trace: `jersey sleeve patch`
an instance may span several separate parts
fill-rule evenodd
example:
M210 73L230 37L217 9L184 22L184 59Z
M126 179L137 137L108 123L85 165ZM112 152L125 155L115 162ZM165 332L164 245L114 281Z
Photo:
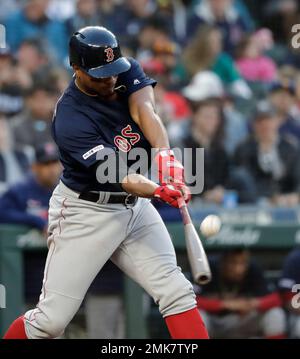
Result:
M82 158L85 160L92 156L94 154L103 149L104 147L103 145L99 145L91 149L82 155Z

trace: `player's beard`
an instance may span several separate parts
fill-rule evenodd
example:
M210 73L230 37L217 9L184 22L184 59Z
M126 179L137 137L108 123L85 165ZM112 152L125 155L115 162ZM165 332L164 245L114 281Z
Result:
M88 95L91 96L97 96L106 100L111 100L115 99L116 95L115 88L117 80L114 81L104 82L103 79L97 79L91 78L87 81L83 81L79 79L76 78L75 81L76 86L83 92Z
M115 84L113 84L110 86L102 84L97 84L97 81L93 81L95 82L95 86L92 87L94 88L89 89L91 92L96 94L100 97L106 98L108 99L111 97L115 95Z

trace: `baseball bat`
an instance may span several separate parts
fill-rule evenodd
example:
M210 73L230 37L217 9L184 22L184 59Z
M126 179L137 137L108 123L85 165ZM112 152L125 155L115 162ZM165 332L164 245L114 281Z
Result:
M212 277L210 268L206 254L203 247L202 243L196 230L191 219L187 206L183 198L178 199L178 204L181 214L183 220L187 252L188 256L194 281L199 284L202 285L206 284L210 282Z

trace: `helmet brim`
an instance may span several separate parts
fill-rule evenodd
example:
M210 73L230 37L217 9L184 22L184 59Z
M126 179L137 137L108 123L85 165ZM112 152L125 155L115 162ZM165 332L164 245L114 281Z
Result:
M130 63L125 57L122 57L112 62L101 66L99 67L88 69L82 69L90 76L97 79L101 78L105 78L113 76L117 76L119 74L127 71L131 68L131 64Z

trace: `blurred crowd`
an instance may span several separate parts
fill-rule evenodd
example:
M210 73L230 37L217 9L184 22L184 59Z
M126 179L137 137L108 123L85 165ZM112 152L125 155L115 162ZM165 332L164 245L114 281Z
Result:
M201 202L224 205L229 195L236 204L263 204L288 207L298 205L300 196L300 52L294 46L292 26L300 22L300 6L297 0L155 0L0 0L0 23L5 25L7 46L0 48L0 192L3 196L0 202L1 222L24 223L45 232L47 224L45 213L52 189L58 179L61 168L52 143L51 121L56 102L68 84L72 74L68 61L68 39L73 32L84 26L103 25L118 35L124 56L136 57L148 75L158 80L155 90L157 109L168 131L172 147L187 148L204 148L204 191L195 197ZM266 335L283 335L282 313L278 309L278 298L273 296L266 305L252 300L251 307L268 313L261 320ZM216 314L230 311L242 313L250 302L202 302L198 299L199 308L207 310L206 318L217 331L224 326L224 322L216 320ZM300 276L286 270L288 274L281 286L291 288L291 278ZM247 260L247 253L234 253L236 260ZM255 295L268 296L262 284ZM218 284L212 291L214 299L219 289ZM300 336L299 312L298 319L296 334ZM190 164L192 171L197 165L194 159ZM275 331L270 316L278 325ZM238 323L232 317L230 323ZM24 178L23 185L17 184ZM242 324L248 326L246 319Z

